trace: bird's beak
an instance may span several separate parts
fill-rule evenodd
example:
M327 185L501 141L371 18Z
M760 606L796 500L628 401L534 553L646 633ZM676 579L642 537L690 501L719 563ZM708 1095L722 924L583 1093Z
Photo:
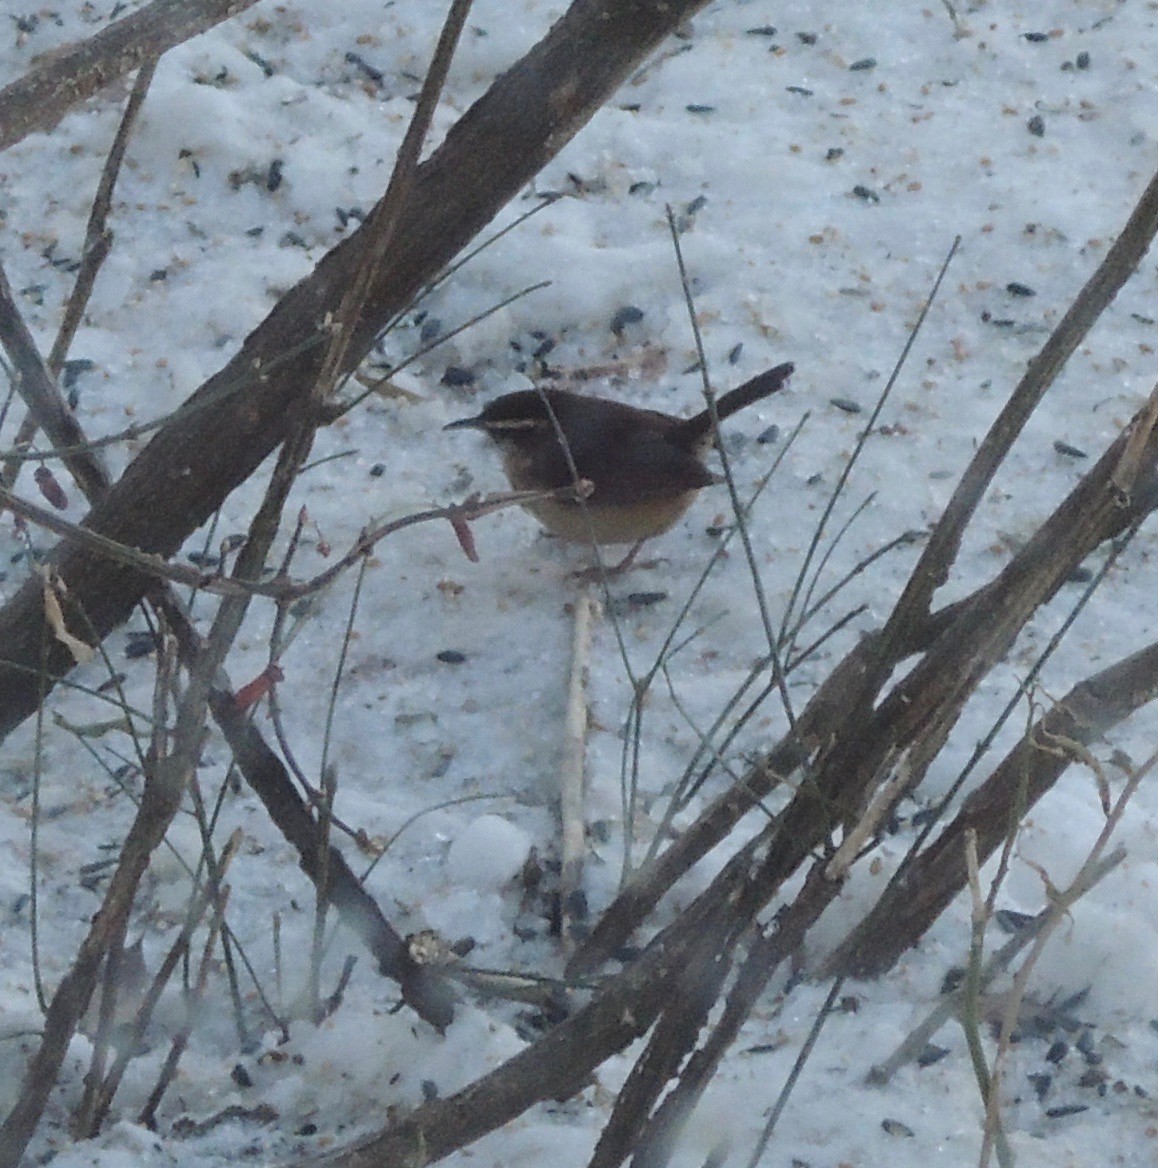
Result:
M456 420L444 425L443 430L449 430L469 428L481 429L485 429L485 424L481 415Z

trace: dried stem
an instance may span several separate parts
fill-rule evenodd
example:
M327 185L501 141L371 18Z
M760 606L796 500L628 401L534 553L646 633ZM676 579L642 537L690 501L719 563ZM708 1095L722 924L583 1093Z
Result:
M592 623L598 611L598 605L589 586L581 594L575 604L572 646L560 781L559 807L561 838L560 909L563 944L570 949L574 924L586 918L587 912L582 880L586 843L584 804L584 780L588 718L586 690Z

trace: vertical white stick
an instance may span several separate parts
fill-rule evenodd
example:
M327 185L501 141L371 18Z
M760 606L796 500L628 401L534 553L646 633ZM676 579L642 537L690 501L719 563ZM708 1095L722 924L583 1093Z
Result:
M589 584L578 597L575 607L571 662L560 777L559 800L561 835L560 916L564 945L569 947L572 941L572 926L576 917L585 915L586 910L582 890L583 863L585 851L584 779L588 714L586 691L592 622L598 608L592 588Z

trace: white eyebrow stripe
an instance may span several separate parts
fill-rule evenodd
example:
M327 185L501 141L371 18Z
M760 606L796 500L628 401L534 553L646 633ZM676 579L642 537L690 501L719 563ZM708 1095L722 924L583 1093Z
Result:
M484 420L483 424L486 429L497 430L519 430L537 428L544 423L540 420L525 418L523 419L497 420L493 421Z

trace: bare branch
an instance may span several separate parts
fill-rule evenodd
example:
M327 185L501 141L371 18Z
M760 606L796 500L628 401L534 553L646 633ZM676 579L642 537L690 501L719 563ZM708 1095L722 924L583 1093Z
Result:
M624 0L610 7L601 0L578 0L529 54L500 76L417 171L385 261L378 266L342 370L349 371L363 358L380 330L564 146L635 67L671 31L706 0ZM327 324L340 305L369 235L365 224L324 257L314 272L284 297L225 368L205 383L139 454L105 500L97 504L86 520L87 527L127 546L168 557L284 439L321 366ZM26 585L0 611L0 737L30 714L46 692L38 675L44 622L38 591ZM122 622L151 584L147 574L99 560L83 549L63 546L55 555L57 570L100 639ZM48 686L72 666L71 658L54 646L48 661Z
M888 969L906 949L917 941L965 884L963 841L966 831L977 831L979 859L983 862L1003 840L1015 800L1022 793L1025 811L1031 809L1074 761L1070 752L1054 750L1049 743L1061 737L1084 745L1094 741L1158 694L1158 643L1153 643L1079 683L1015 746L984 783L968 797L957 816L925 851L916 857L903 883L888 888L876 905L825 964L826 970L840 969L858 977L876 976Z
M155 0L149 5L113 23L88 40L65 46L48 55L26 74L0 91L0 151L5 150L32 132L51 130L69 109L177 45L250 8L257 0Z

